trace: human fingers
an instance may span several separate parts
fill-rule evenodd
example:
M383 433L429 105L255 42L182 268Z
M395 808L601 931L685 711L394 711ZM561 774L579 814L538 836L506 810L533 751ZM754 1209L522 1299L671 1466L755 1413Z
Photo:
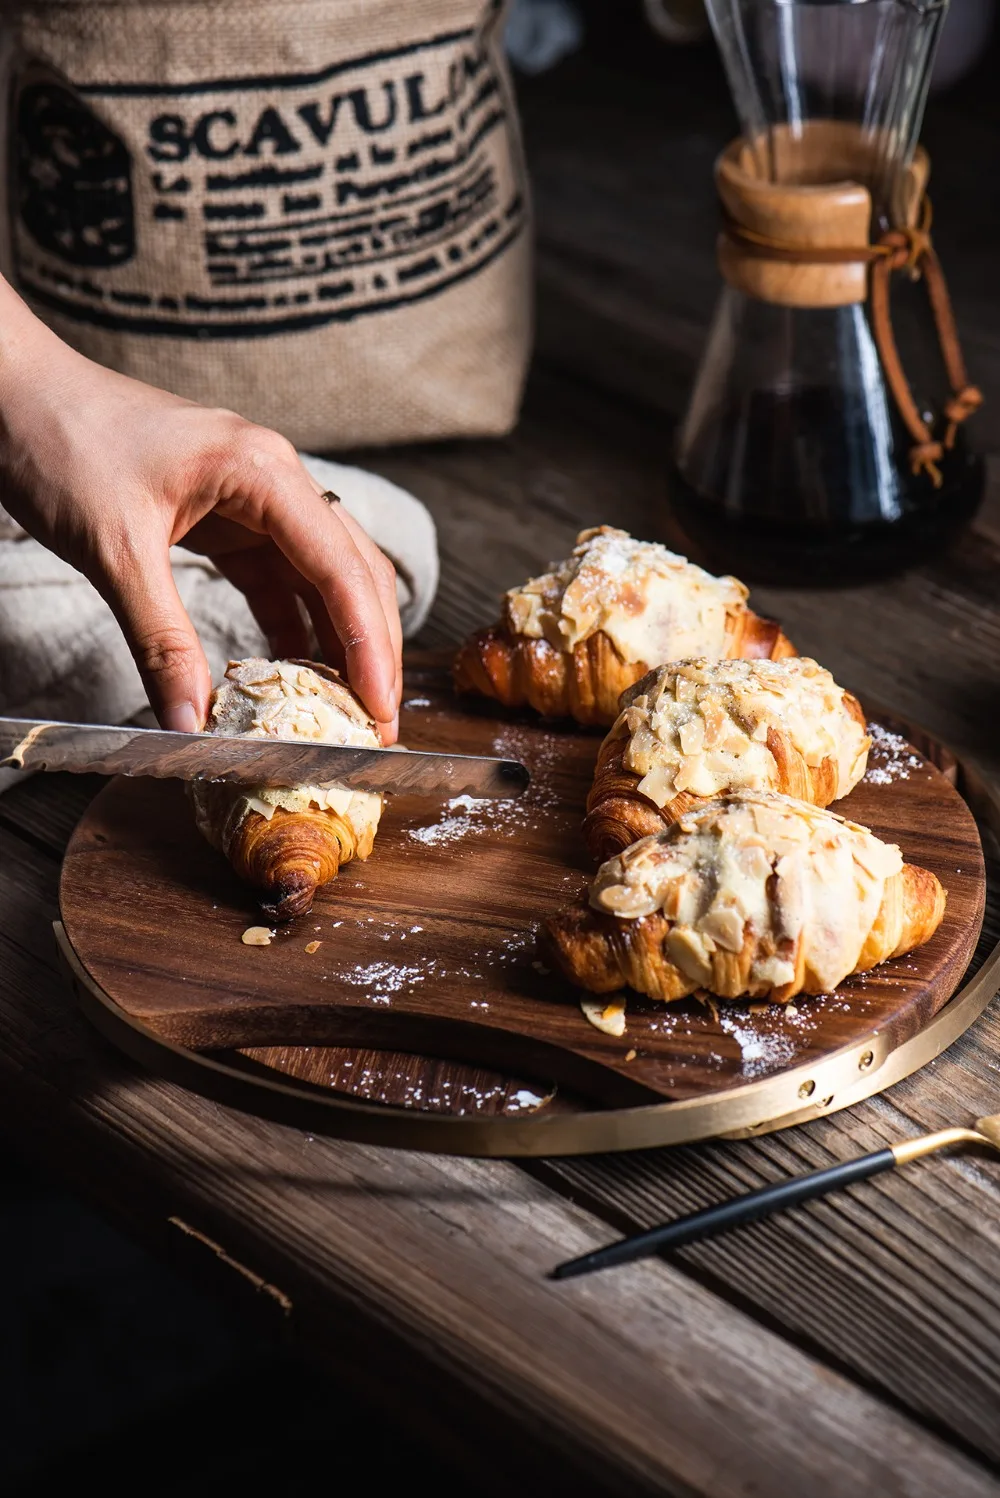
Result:
M361 525L344 507L337 508L339 516L371 570L384 610L394 654L395 675L394 680L395 715L390 730L394 742L398 729L398 710L402 695L403 676L402 669L402 632L396 587L396 571L391 561L374 542Z
M392 723L396 712L396 661L392 638L381 596L371 569L337 511L341 508L322 503L291 445L258 428L254 441L262 450L254 454L252 472L243 483L237 474L229 495L219 503L222 515L266 532L302 578L318 592L344 650L348 679L379 723Z
M180 599L171 569L166 544L132 557L127 546L98 564L90 576L115 614L139 670L151 704L162 727L181 732L200 732L207 718L211 686L209 666L196 631Z
M394 565L341 501L335 491L325 488L308 469L304 469L314 491L327 502L338 506L337 514L369 566L381 599L394 650L395 664L394 690L396 710L392 723L380 725L384 732L389 731L391 743L398 735L398 709L402 694L403 677L402 668L402 632L396 587L396 571ZM304 597L307 607L312 611L310 600Z

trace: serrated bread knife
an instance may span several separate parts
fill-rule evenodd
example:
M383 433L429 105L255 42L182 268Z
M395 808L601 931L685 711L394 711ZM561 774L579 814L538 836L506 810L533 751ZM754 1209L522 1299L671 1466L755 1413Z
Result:
M299 740L170 732L162 730L0 718L0 768L219 781L250 786L338 786L366 791L408 794L467 794L482 798L514 798L522 793L530 781L529 771L520 761L455 754L335 745Z

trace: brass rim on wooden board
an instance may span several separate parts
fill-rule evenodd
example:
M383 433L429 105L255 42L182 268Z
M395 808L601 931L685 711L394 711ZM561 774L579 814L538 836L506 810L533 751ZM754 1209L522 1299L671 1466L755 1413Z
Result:
M216 1059L168 1042L116 1005L81 963L60 921L53 924L60 957L85 1015L106 1038L157 1076L244 1111L329 1136L402 1149L482 1157L528 1157L587 1154L650 1148L720 1137L745 1138L802 1123L851 1106L909 1076L942 1053L974 1022L1000 988L1000 941L994 947L976 974L917 1035L895 1047L878 1030L814 1065L805 1065L717 1094L621 1109L485 1118L431 1114L306 1092L289 1084L245 1073ZM1000 797L980 775L963 764L963 794L976 815L1000 838Z

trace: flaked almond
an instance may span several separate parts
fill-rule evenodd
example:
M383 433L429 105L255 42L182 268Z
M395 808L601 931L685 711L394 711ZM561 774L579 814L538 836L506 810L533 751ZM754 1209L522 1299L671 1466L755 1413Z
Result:
M275 934L272 929L261 926L252 926L245 929L241 937L242 944L252 946L266 946L270 944Z
M625 1005L623 1000L614 1000L607 1002L600 999L582 998L580 1002L581 1009L585 1017L592 1025L603 1033L620 1038L625 1032Z
M705 726L703 720L695 718L679 724L678 736L682 753L686 756L695 755L701 751L704 746L705 734Z
M645 796L661 809L675 792L674 780L671 771L665 766L655 765L642 778L637 788L639 794Z
M702 933L711 937L718 945L731 952L741 952L744 941L744 919L734 905L717 905L702 916L701 927Z
M664 949L669 958L686 977L697 983L707 985L711 982L712 976L708 945L705 936L690 927L674 926L664 939Z
M592 891L591 900L592 905L624 918L633 918L652 913L657 907L656 901L643 891L623 884L612 884L602 888L596 888Z

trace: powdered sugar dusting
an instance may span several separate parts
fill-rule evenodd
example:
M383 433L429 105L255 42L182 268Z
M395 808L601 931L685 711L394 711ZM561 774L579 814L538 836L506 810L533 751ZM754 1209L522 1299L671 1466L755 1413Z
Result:
M491 752L498 757L519 760L526 764L532 777L529 786L521 797L507 800L475 797L465 794L449 799L436 822L408 829L408 837L426 847L449 846L468 837L499 830L503 833L538 829L543 823L545 814L558 804L559 797L552 783L564 749L558 736L536 731L531 732L512 726L501 731L492 741Z
M360 964L337 974L339 981L351 986L365 988L371 1002L382 1005L389 1005L392 1001L392 995L411 988L413 984L424 982L427 975L420 966L396 964L390 961L375 961L368 964Z
M494 825L489 818L490 809L497 804L491 798L477 798L467 795L461 795L446 802L446 815L437 823L410 829L408 834L410 838L427 846L438 846L454 842L464 837L475 828Z
M522 1084L511 1090L513 1084L477 1070L463 1069L465 1074L457 1077L438 1067L417 1075L398 1067L390 1071L386 1065L356 1063L350 1059L344 1059L327 1075L330 1084L347 1090L355 1096L380 1102L389 1101L386 1097L387 1088L392 1091L391 1105L434 1111L445 1111L459 1116L487 1111L520 1114L536 1111L552 1098L555 1089L542 1093Z
M469 950L468 961L450 961L435 955L417 953L413 938L425 931L419 924L406 929L390 919L368 916L338 921L336 925L361 927L367 940L389 943L409 942L405 949L398 948L400 960L385 957L343 969L336 968L320 975L322 980L365 990L368 1001L383 1006L391 1004L394 997L412 995L417 985L445 980L457 980L470 986L468 1000L470 1009L482 1013L490 1008L480 985L507 981L507 975L518 969L532 975L537 941L538 922L506 932L498 931L492 943Z
M797 1048L794 1038L790 1034L765 1030L754 1022L754 1016L749 1017L720 1008L718 1018L720 1027L724 1033L735 1039L741 1050L743 1075L748 1078L753 1078L773 1072L788 1064L794 1056Z
M867 771L863 782L872 785L887 785L895 781L909 779L914 771L926 770L926 763L903 737L875 723L868 723L867 732L872 740Z

